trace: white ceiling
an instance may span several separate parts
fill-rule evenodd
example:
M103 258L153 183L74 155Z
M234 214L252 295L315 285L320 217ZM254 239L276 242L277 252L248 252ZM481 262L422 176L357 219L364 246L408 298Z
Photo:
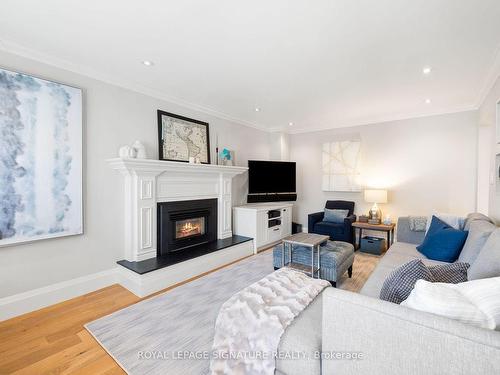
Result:
M500 0L440 0L426 1L404 0L246 0L180 0L176 1L154 0L89 0L74 2L63 0L2 0L0 15L0 47L104 80L260 128L298 131L347 126L387 120L451 112L476 108L484 91L497 73L500 42ZM434 70L427 77L422 74L422 67L429 65ZM155 66L145 67L142 60L152 60Z

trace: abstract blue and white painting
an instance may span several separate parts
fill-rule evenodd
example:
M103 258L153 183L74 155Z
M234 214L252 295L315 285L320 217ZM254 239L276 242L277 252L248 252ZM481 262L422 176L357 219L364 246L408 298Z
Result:
M81 89L19 73L0 69L0 246L41 239L78 234L82 233L82 94Z

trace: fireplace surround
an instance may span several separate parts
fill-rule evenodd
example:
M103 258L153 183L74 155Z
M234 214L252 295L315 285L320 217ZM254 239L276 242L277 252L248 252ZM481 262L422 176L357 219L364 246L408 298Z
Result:
M157 204L157 245L158 256L168 256L170 252L179 251L189 251L189 248L197 245L217 240L217 199L201 199L199 200L178 201L170 202L161 202Z
M234 236L232 232L232 178L249 170L245 167L185 163L144 159L126 159L116 158L108 160L110 167L120 172L124 178L124 211L123 215L124 231L124 259L118 261L117 273L120 284L141 298L145 296L253 254L253 242L251 238ZM212 231L215 222L216 240L189 247L180 246L163 256L158 256L158 250L161 246L158 241L158 205L187 201L211 200L216 202L215 220L207 220L207 216L185 217L177 216L179 227L178 240L190 238L199 239ZM194 219L190 224L183 220Z
M226 166L184 163L146 159L126 159L117 158L107 160L112 168L119 171L124 177L124 237L124 259L131 262L135 262L158 257L157 230L158 203L194 200L215 199L217 203L216 239L224 239L232 237L232 178L247 171L247 167Z

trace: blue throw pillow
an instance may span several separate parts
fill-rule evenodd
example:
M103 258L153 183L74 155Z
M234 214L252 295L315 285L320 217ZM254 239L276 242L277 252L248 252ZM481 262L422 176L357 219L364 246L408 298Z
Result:
M450 226L435 216L432 216L431 224L422 244L417 246L417 250L428 258L434 260L446 262L450 263L455 261L459 256L468 234L468 232L455 229Z
M325 208L323 221L335 223L343 223L345 218L348 216L349 210L337 209L329 209Z

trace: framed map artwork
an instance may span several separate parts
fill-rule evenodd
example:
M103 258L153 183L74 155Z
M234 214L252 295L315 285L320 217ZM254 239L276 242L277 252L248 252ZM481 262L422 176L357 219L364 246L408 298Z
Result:
M159 159L171 161L188 162L190 158L199 159L204 164L210 164L209 126L208 123L193 119L158 110L158 125L159 147Z

